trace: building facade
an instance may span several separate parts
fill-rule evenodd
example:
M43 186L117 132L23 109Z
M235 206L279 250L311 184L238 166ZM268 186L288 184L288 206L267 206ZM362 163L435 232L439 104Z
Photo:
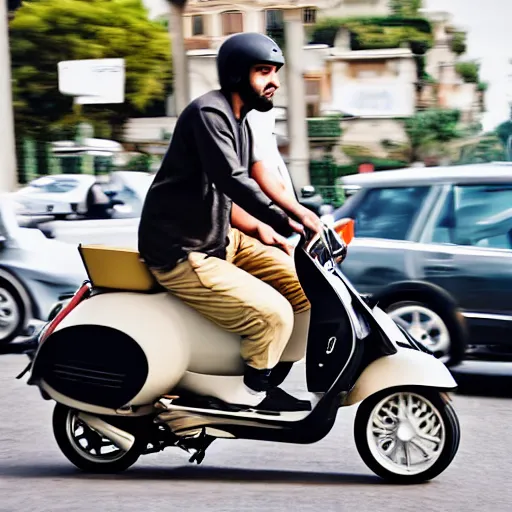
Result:
M434 46L426 53L425 70L432 81L427 83L419 83L416 59L409 48L365 50L351 51L349 34L343 28L339 31L333 47L325 45L304 45L300 72L304 81L306 110L306 116L310 119L334 113L357 118L342 121L343 133L334 153L338 163L347 163L351 159L341 148L365 148L368 153L381 158L389 156L385 146L408 144L403 125L403 119L425 108L456 108L461 110L463 123L478 123L483 109L478 84L465 82L457 71L458 56L451 49L449 27L452 20L448 13L432 12L424 14L432 20L434 28ZM189 0L184 15L184 32L188 54L190 93L191 100L218 86L215 61L218 46L229 35L243 31L253 31L270 34L278 39L282 34L287 11L300 9L301 20L305 29L326 17L373 16L389 14L389 0L340 0L280 1L262 0L229 2L225 0ZM281 73L281 87L275 97L276 113L276 129L283 153L287 155L288 123L288 74ZM148 122L148 138L172 129L175 120L170 108L168 118ZM167 0L145 0L153 17L166 16L168 12ZM320 157L326 142L310 134L310 158ZM127 128L127 136L134 138L142 135L144 120L133 120Z

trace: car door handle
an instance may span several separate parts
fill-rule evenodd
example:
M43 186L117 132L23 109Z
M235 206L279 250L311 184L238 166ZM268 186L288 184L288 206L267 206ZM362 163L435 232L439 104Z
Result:
M453 254L444 252L437 252L435 253L431 253L427 259L433 261L449 261L453 260L454 256Z
M447 264L439 264L435 265L429 265L424 267L425 275L438 275L453 274L457 272L457 268L453 265Z

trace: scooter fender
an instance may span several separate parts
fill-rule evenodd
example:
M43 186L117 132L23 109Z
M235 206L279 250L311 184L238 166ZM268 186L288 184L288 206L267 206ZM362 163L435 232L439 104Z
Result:
M453 390L457 387L457 383L446 366L432 355L412 349L398 347L397 353L379 358L366 367L343 402L344 406L353 405L384 389L408 386L419 386L446 391Z

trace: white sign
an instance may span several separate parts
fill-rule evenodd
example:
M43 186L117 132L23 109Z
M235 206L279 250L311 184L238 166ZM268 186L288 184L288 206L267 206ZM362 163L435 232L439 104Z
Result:
M63 61L58 63L59 90L62 94L74 96L76 104L104 104L123 103L125 92L125 62L123 58L115 59L102 59Z
M415 94L414 85L410 83L397 82L381 84L372 84L356 81L352 81L336 87L333 92L333 100L331 104L331 109L340 110L355 115L363 117L407 117L414 114L415 106Z

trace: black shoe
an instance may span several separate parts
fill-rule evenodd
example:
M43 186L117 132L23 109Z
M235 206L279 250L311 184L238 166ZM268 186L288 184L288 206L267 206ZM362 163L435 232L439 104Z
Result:
M294 362L279 362L271 371L270 375L268 379L268 384L270 388L274 388L280 386L288 376L293 366Z
M275 412L289 412L310 411L312 407L310 402L306 400L301 400L292 396L280 388L276 387L269 390L265 399L259 404L253 408L253 410Z

